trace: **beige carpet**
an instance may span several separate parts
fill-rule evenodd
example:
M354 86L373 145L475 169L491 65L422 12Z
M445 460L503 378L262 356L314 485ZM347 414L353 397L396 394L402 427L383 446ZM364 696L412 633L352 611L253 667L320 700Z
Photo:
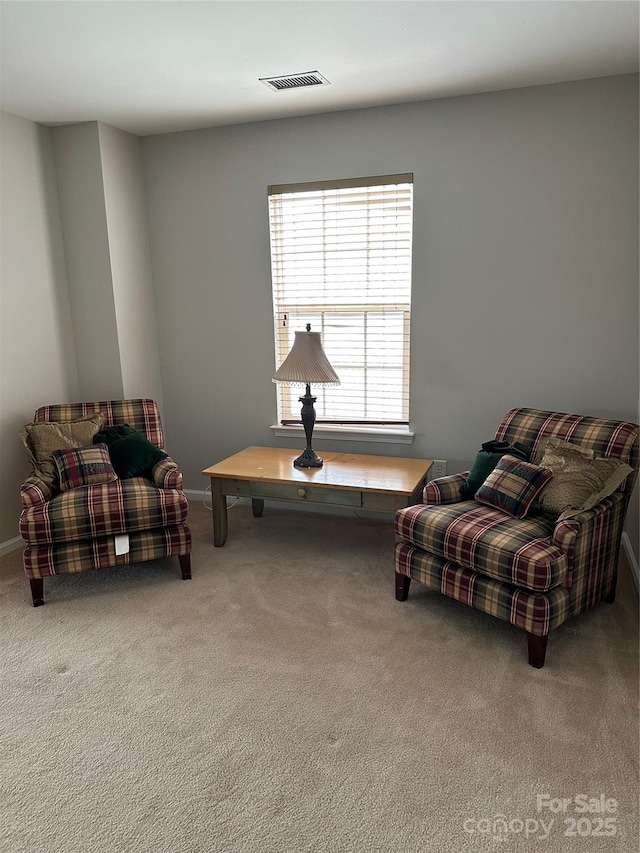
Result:
M33 610L18 551L0 560L1 630L0 846L6 853L217 853L326 853L527 850L636 852L638 836L638 600L628 573L622 577L616 605L599 607L551 634L544 670L528 667L523 633L413 584L406 604L394 600L391 524L269 508L256 520L245 503L230 509L230 538L221 550L212 547L209 512L193 503L193 581L181 581L177 559L47 580L45 606ZM616 813L578 813L574 797L617 799ZM570 800L566 812L537 811L537 795Z

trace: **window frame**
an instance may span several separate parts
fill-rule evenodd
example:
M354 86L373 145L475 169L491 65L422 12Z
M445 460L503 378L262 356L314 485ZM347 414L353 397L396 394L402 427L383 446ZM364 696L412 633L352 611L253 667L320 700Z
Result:
M278 235L274 236L275 205L271 197L283 194L365 188L386 187L395 184L410 184L409 197L411 205L408 244L409 252L408 299L401 298L397 304L356 301L349 305L318 303L302 306L303 313L320 315L319 331L323 331L324 317L349 312L362 313L363 345L366 351L367 334L366 329L367 315L402 312L402 353L400 365L402 372L402 386L400 400L402 419L367 418L359 419L345 418L317 417L314 434L349 440L357 440L366 437L372 440L411 443L415 435L410 428L410 388L411 350L410 346L413 268L413 183L413 173L398 173L394 174L288 184L269 185L268 190L271 272L274 330L274 350L277 367L286 356L281 335L278 329L282 324L282 318L290 313L299 317L301 309L300 303L288 303L278 299L286 289L285 276L277 280L276 270L282 262L274 246ZM281 410L281 389L277 390L276 412L281 421L270 426L276 436L302 432L300 421L288 417L289 412ZM361 367L363 374L376 368L368 363L365 357ZM322 393L322 385L312 393ZM371 231L366 230L368 246ZM365 296L370 284L365 284L364 290ZM282 237L278 249L282 252ZM364 392L363 405L368 398ZM323 214L316 221L323 221Z

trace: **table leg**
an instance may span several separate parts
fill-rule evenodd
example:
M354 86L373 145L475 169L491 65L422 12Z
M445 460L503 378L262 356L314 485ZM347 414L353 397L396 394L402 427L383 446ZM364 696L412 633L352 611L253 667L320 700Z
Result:
M226 496L222 492L222 480L212 476L211 481L212 513L213 521L213 531L214 547L220 547L224 545L227 537L228 528Z
M263 513L264 507L264 500L262 499L252 498L252 508L253 516L257 518L261 517Z

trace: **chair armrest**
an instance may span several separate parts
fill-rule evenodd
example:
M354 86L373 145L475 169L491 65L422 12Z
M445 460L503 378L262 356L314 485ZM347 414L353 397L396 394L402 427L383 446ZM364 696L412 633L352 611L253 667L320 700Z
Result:
M23 509L27 509L45 504L57 493L53 486L43 480L34 473L27 478L21 485L21 500Z
M463 472L457 474L449 475L432 480L426 483L423 492L423 503L431 505L442 505L456 503L462 501L461 491L462 485L466 482L466 478L469 472Z
M168 489L177 489L181 490L183 486L183 476L180 467L168 456L153 467L151 471L151 479L153 483L157 488Z
M580 578L587 577L593 571L600 576L610 572L615 572L626 507L626 501L623 493L617 492L590 509L568 518L560 518L556 523L552 538L553 543L568 555L568 572L565 586L570 587ZM598 584L602 586L608 580L604 576L599 578Z

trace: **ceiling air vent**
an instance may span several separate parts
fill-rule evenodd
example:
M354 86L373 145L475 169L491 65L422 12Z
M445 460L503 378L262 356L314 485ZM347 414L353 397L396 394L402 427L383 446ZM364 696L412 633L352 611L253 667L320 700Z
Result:
M283 75L273 77L259 78L259 81L275 91L278 91L303 88L321 85L330 85L329 81L325 78L317 71L309 71L297 74Z

